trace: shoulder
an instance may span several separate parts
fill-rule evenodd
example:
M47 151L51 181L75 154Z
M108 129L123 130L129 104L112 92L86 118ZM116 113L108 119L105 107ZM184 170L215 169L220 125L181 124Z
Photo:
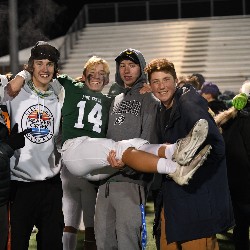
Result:
M57 76L57 80L62 84L66 82L74 82L74 79L69 76L65 74L61 74Z

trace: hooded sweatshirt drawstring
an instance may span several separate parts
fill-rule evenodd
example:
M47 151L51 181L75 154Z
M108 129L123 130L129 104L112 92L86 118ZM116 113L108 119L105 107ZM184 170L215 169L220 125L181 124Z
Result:
M40 99L38 95L37 98L38 112L39 129L39 133L41 130L41 121L43 114L43 112L45 108L44 109L45 105L45 100L44 98L40 98L42 99L42 109L40 109L40 105L39 100Z

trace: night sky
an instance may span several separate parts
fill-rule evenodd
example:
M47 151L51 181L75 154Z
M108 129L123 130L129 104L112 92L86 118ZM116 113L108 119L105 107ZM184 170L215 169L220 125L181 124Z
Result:
M65 35L78 14L85 4L116 2L130 2L135 0L120 1L110 0L62 0L22 0L18 2L18 19L19 41L19 50L32 46L37 40L50 40ZM6 36L0 36L0 57L9 53L8 18L8 4L9 0L0 0L0 30L1 34L6 34ZM57 8L52 4L56 4ZM138 0L143 1L145 0Z

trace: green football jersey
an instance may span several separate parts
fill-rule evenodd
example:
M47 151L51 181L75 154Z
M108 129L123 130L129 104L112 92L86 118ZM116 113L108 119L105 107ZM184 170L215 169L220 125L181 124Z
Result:
M105 95L100 92L91 91L88 87L83 84L81 84L78 86L76 81L66 75L60 75L58 78L59 82L61 83L65 90L65 96L63 105L62 110L62 132L63 142L68 139L70 139L82 136L88 136L94 138L105 138L108 124L109 111L111 103L113 98L109 97Z

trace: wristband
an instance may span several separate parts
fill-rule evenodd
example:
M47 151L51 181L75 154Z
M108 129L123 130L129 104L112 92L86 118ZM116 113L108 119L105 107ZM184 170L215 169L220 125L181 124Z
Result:
M3 87L7 85L8 83L8 78L4 75L0 75L0 86L4 86Z
M31 76L29 72L27 70L23 70L19 72L16 76L20 76L26 81L24 82L29 82L27 81L31 80Z

